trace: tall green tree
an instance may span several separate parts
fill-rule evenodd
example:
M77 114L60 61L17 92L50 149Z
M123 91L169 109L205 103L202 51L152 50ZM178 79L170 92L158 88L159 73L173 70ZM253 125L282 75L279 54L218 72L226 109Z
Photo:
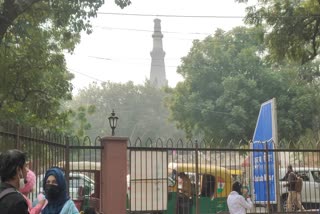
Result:
M82 30L90 30L89 18L97 16L97 10L101 7L105 0L98 0L94 1L90 0L72 0L68 1L60 0L53 1L49 0L2 0L0 3L0 43L1 43L6 33L13 33L19 36L19 30L24 31L27 26L25 23L21 22L20 16L27 14L31 14L36 12L36 14L43 24L47 24L46 27L51 26L59 30L61 34L65 33L69 34L76 33ZM115 0L116 4L123 8L131 4L131 0Z
M177 122L179 127L185 130L189 137L196 135L203 135L207 138L241 141L239 140L251 140L254 130L261 103L274 97L278 100L279 133L281 138L293 140L299 138L307 128L313 129L313 117L319 114L319 96L317 83L309 83L298 75L300 67L291 64L286 66L275 66L265 61L264 55L265 51L263 40L264 31L260 28L250 28L238 27L228 32L218 30L211 36L202 41L195 41L188 55L182 59L182 63L177 71L186 79L177 85L167 102L171 112L171 119Z
M34 125L54 126L58 122L66 119L66 115L59 112L60 102L62 100L70 99L72 88L70 82L72 76L67 70L63 52L64 48L68 47L68 42L54 39L59 34L54 29L44 28L40 25L37 14L35 10L33 15L26 14L20 15L21 22L26 24L23 33L6 35L5 43L0 44L0 77L1 81L0 88L0 118L12 120L16 122L28 123ZM78 41L80 36L75 36L72 41Z
M1 82L0 87L0 119L5 119L28 124L48 127L62 129L64 125L68 124L68 111L64 112L60 112L60 105L61 101L71 99L71 95L72 87L70 81L73 76L67 69L64 54L65 50L71 52L80 41L80 34L82 31L91 32L90 18L97 16L97 11L103 4L103 0L92 1L88 0L70 1L59 0L55 1L39 0L5 0L0 2L0 78ZM131 3L127 0L117 0L115 1L121 8Z
M257 4L247 8L246 23L258 26L263 25L267 30L266 39L269 55L271 60L277 62L289 59L300 64L304 64L316 58L319 54L320 42L320 0L257 0ZM236 0L239 2L248 2L248 0Z
M67 103L68 108L75 109L79 106L86 106L95 105L95 113L87 117L88 121L91 125L91 129L85 132L93 139L97 136L103 136L111 134L108 118L113 109L119 118L118 125L115 131L117 136L127 136L134 141L138 138L141 138L142 142L149 138L153 140L158 139L166 140L170 138L179 139L184 137L183 132L176 129L174 122L168 122L169 111L164 104L165 92L153 87L147 82L143 85L135 85L131 82L123 84L107 82L100 85L94 84L90 85L88 88L81 90L74 100Z
M60 102L62 100L71 99L71 92L72 88L70 82L72 76L67 69L63 53L60 51L55 51L50 41L50 36L45 36L50 33L38 28L29 29L29 33L33 39L24 39L11 45L0 45L0 77L1 81L0 88L0 118L12 120L25 123L46 125L53 124L59 120L65 118L65 115L59 112Z

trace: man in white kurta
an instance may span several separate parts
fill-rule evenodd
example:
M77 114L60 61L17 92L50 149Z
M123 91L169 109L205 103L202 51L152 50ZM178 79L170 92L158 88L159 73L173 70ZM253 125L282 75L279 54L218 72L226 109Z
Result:
M230 214L244 214L246 213L246 209L251 209L253 206L253 204L249 196L245 199L241 194L241 189L242 187L240 183L239 182L235 182L232 187L232 191L233 189L232 193L231 191L227 199L227 202Z

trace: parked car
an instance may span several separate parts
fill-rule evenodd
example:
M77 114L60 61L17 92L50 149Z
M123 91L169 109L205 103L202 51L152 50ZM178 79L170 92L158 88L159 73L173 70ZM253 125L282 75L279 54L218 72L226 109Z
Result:
M320 197L320 169L318 168L302 167L294 167L293 169L295 173L297 173L303 180L303 186L301 194L303 204L306 209L317 208L318 208ZM280 180L285 176L287 169L285 168L281 168L280 171L279 175L280 185L279 184L280 192L280 200L282 209L285 211L287 206L288 189L282 185L288 181Z

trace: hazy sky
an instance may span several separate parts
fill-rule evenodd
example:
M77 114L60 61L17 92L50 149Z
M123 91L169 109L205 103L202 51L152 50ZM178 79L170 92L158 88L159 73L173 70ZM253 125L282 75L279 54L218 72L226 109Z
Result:
M162 32L164 36L163 41L164 50L166 53L165 59L166 73L169 85L173 87L183 78L175 71L182 57L187 55L192 45L194 39L202 39L211 34L218 28L229 30L236 26L243 25L242 17L245 15L245 4L239 4L234 2L234 0L132 0L132 4L125 9L121 9L114 4L114 0L105 0L105 3L99 11L98 17L93 20L93 33L89 35L83 34L81 42L76 48L73 55L66 55L68 69L76 76L72 82L74 86L74 93L87 86L94 81L99 83L105 81L120 82L124 83L132 80L136 84L143 84L144 80L149 78L151 62L150 52L152 49L152 36L154 24L153 20L157 18L161 19ZM154 16L124 15L109 14L108 13L127 14L146 14ZM207 18L198 18L193 16L212 16ZM172 17L171 15L184 16L182 17ZM170 15L168 17L161 15Z

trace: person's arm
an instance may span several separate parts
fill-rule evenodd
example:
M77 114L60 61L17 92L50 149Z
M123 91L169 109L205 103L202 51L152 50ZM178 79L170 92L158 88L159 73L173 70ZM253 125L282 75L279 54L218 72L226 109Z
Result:
M41 211L44 206L44 205L46 201L45 199L41 200L40 200L38 204L37 202L37 205L31 209L30 214L40 214Z
M280 181L286 181L288 178L288 173L286 173L283 178L280 179Z
M71 213L69 214L79 214L79 212L75 205L73 201L70 202L72 202L71 209Z
M79 214L79 212L74 203L70 198L68 201L66 201L60 213L63 214Z
M250 198L251 197L247 197L247 199L243 198L245 197L240 196L239 199L240 197L240 202L241 206L247 209L251 209L253 206L253 204Z

